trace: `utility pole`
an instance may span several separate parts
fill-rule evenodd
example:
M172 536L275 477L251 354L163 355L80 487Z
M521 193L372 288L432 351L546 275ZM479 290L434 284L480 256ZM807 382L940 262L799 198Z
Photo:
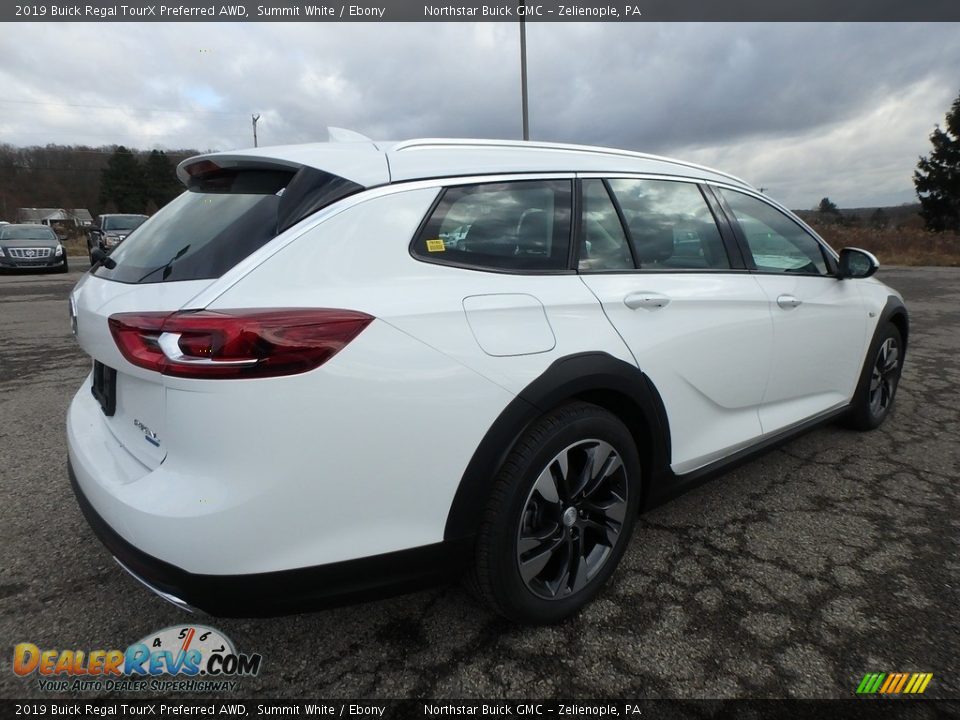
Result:
M251 116L252 120L253 133L254 147L258 147L257 132L257 123L260 118L260 114L255 114Z
M529 140L528 101L526 47L525 18L524 15L520 15L520 50L521 72L522 115L523 139L525 141ZM522 7L522 5L518 5L518 9Z

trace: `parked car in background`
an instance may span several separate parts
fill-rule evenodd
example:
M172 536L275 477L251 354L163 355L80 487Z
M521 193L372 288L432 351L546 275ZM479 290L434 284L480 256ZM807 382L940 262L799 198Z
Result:
M837 253L791 212L732 175L684 162L612 149L501 141L418 140L261 148L192 157L177 169L187 189L81 280L70 297L77 338L94 365L67 412L69 471L80 506L98 535L128 571L170 602L228 616L288 612L336 597L357 597L382 584L407 589L428 580L466 576L470 587L496 611L521 622L557 622L596 596L626 550L637 512L812 426L839 417L861 431L878 427L892 410L908 338L907 311L899 295L873 277L879 265L871 254L851 247Z
M48 269L63 273L68 272L68 263L65 251L55 232L49 226L34 224L0 224L0 269Z
M126 237L148 219L148 216L140 214L103 214L98 216L94 225L88 233L88 253L91 265L94 265L93 250L98 247L104 252L109 252L119 245Z

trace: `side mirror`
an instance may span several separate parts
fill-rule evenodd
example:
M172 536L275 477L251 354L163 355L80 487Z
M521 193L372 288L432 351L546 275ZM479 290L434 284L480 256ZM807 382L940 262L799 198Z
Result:
M856 248L845 248L840 251L839 260L838 278L842 280L848 278L859 279L871 277L880 267L879 261L874 255L864 250Z
M107 269L112 269L116 267L116 262L98 247L92 250L91 257L95 264L99 263L100 264Z

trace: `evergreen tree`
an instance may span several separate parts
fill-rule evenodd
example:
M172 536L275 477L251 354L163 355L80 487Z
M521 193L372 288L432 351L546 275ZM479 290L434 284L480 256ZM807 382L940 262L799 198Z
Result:
M836 204L830 201L828 197L823 197L817 207L817 211L821 222L833 224L839 223L842 219Z
M101 172L100 204L105 206L111 204L124 213L143 213L146 203L146 187L143 169L134 154L123 146L118 146Z
M929 156L921 156L914 174L914 181L921 206L920 214L929 230L936 231L952 230L960 232L960 94L946 114L944 130L938 125L930 136L933 149Z
M183 189L176 176L175 168L165 153L157 150L152 150L146 158L144 165L144 173L146 185L146 198L157 208L162 207L179 194Z
M836 204L830 201L828 197L825 197L821 199L817 209L819 213L826 215L838 215L838 208Z

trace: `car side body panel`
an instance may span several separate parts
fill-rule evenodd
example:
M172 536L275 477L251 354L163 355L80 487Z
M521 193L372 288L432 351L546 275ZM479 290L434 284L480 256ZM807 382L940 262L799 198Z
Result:
M774 432L849 402L855 389L866 346L868 316L857 283L838 280L834 277L757 274L756 279L768 298L774 332L771 371L760 414L761 425L764 433ZM800 305L781 307L778 298L796 298Z
M675 473L687 472L744 446L763 433L758 415L771 362L773 328L766 298L754 277L746 273L629 273L581 275L584 282L602 302L606 313L632 350L637 364L663 396L671 427L685 429L673 435L671 464ZM667 301L663 307L630 309L624 299L639 293L655 293Z
M365 200L347 201L347 208L305 231L204 305L211 308L274 306L342 307L369 313L485 377L515 395L560 357L603 347L614 356L632 363L632 356L604 314L599 302L573 272L543 275L496 273L422 263L412 257L407 247L441 187L435 183L428 187L396 188ZM499 296L529 311L531 301L541 305L548 327L538 324L539 346L528 346L529 338L521 338L530 319L521 315L517 321L504 320L494 341L492 327L485 328L487 346L518 350L501 355L487 352L472 329L467 312L478 296ZM546 343L548 329L556 342Z

